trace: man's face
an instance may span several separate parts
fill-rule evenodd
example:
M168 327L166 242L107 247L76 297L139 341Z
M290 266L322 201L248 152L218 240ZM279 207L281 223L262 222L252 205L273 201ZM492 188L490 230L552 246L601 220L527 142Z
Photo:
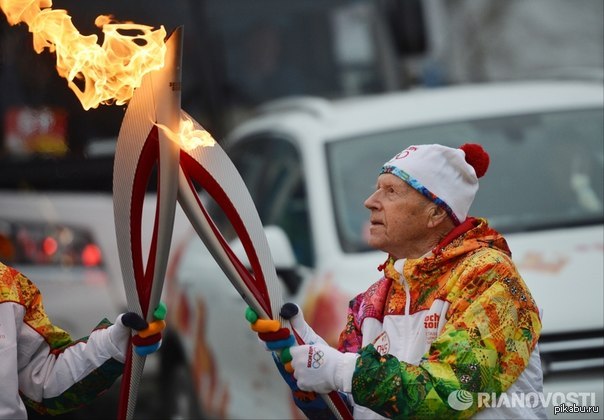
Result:
M381 250L390 254L396 258L418 258L426 251L422 248L428 230L427 226L428 218L427 210L431 202L401 179L391 174L382 174L378 178L375 192L367 198L364 204L371 212L370 217L370 225L368 242L370 246Z

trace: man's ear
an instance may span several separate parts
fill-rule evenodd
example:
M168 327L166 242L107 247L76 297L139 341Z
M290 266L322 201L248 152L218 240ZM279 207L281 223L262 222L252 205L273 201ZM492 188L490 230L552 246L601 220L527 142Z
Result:
M428 228L432 228L436 227L440 225L448 219L448 215L445 210L441 207L436 205L432 205L428 210Z

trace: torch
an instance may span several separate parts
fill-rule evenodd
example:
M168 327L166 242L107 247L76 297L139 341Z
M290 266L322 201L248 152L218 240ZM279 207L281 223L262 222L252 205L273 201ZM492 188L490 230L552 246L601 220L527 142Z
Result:
M212 147L198 147L188 150L181 150L178 201L192 225L229 280L245 301L263 319L278 319L282 325L287 322L278 314L284 302L281 283L277 276L267 239L264 233L261 221L248 190L234 165L220 146L216 144ZM253 274L246 268L233 251L216 226L194 188L196 184L201 186L214 200L225 214L239 237L251 266ZM337 392L321 395L337 419L352 419L352 415ZM298 344L305 343L290 325ZM201 125L193 121L197 130L202 131Z
M169 254L178 188L179 158L180 149L177 143L170 140L164 130L159 130L157 124L161 124L175 132L179 132L180 110L181 63L182 30L178 28L166 42L165 66L159 70L147 74L131 99L119 133L114 161L113 188L114 214L118 249L129 311L135 312L152 322L152 311L159 303ZM133 418L138 387L146 358L131 351L133 346L129 346L122 383L119 413L120 418ZM158 169L158 182L156 208L152 239L144 268L141 236L142 230L142 211L147 185L155 164Z
M228 156L203 127L180 109L180 44L181 30L177 30L166 42L167 52L164 69L147 74L131 100L120 131L114 166L114 201L118 246L130 309L150 318L149 308L157 304L165 271L175 204L177 199L197 233L239 294L263 318L278 319L282 324L286 322L277 314L284 302L281 283L277 276L267 240L258 213L243 180ZM140 223L142 203L151 168L156 162L159 174L158 203L152 240L146 270L142 266L140 235ZM227 217L242 243L253 273L240 261L213 221L197 192L196 186L203 188L215 201ZM144 359L130 351L122 387L124 399L129 394L126 414L131 416ZM338 418L347 419L352 417L337 391L323 397Z

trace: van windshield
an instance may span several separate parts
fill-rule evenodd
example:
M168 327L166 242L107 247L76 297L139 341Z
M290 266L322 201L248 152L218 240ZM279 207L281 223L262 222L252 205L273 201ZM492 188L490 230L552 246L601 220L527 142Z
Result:
M480 181L480 188L469 215L487 218L493 227L502 232L517 232L602 223L604 218L603 189L604 158L603 143L603 110L591 109L518 115L494 118L453 122L364 135L328 143L327 152L337 226L343 249L347 252L370 250L363 235L367 231L369 211L362 204L375 188L376 178L383 163L409 145L438 143L453 147L469 142L480 142L491 156L491 164L486 174Z

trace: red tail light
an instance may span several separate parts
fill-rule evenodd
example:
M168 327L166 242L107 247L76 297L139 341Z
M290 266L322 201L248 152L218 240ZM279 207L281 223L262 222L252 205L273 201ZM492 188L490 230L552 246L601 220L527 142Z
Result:
M44 254L50 257L57 252L58 246L57 241L52 237L46 237L42 242L42 249L44 253Z
M88 267L100 265L102 261L102 257L100 248L94 244L88 244L83 248L81 256L81 260L84 266L88 266Z
M66 225L41 222L30 222L0 221L0 257L4 263L12 264L50 265L95 267L102 265L102 253L100 248L95 242L92 233L83 228Z

